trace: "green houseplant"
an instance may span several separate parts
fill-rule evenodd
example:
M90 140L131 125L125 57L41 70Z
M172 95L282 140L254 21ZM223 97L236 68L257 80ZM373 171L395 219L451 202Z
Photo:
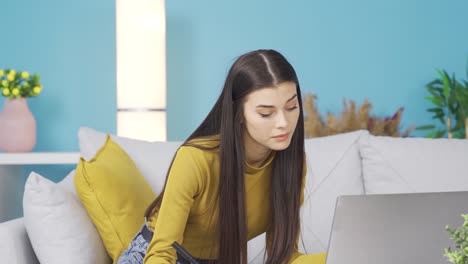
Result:
M426 89L431 95L424 98L433 103L433 107L426 110L433 114L432 118L440 121L442 128L431 125L420 126L415 129L420 130L433 130L425 137L435 138L439 138L446 135L450 138L468 138L468 61L467 64L466 80L457 80L454 73L450 76L445 70L437 70L439 77L427 84Z
M468 214L461 215L464 219L463 225L457 228L453 229L446 225L446 229L450 235L450 239L454 240L456 249L452 250L451 247L445 248L445 256L449 262L456 264L468 264Z

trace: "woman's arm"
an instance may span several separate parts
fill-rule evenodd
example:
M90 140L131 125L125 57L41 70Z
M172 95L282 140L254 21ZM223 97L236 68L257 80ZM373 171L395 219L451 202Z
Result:
M196 156L196 149L192 147L181 147L177 153L171 168L160 210L159 210L154 230L154 235L152 240L148 247L144 262L146 264L164 264L175 263L177 258L176 252L172 247L172 243L176 240L179 244L183 244L183 236L189 214L195 198L199 193L202 188L202 174L198 160Z

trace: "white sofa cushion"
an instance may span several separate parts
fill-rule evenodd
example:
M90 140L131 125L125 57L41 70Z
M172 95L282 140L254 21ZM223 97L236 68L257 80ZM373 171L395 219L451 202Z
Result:
M399 138L386 137L367 135L361 139L360 145L363 165L363 175L366 194L393 193L432 192L451 191L464 191L468 190L468 171L464 168L468 161L468 140L456 139Z
M26 230L24 224L24 218L18 218L10 221L0 223L0 249L1 263L16 264L39 264L39 262L32 247Z
M162 191L166 177L166 174L175 153L182 142L152 142L137 140L111 135L112 140L125 150L125 151L134 162L141 173L148 182L157 195ZM106 133L97 131L91 128L81 127L79 130L78 135L80 151L81 156L86 160L91 159L102 146L106 139Z
M70 171L66 177L65 177L59 182L57 184L74 195L74 196L78 197L74 184L74 182L75 170Z
M23 200L24 216L24 223L32 245L38 259L42 263L54 264L65 263L87 263L106 264L111 263L99 235L85 209L76 196L65 188L47 179L36 173L32 172L29 176L26 182ZM75 172L71 172L66 178L72 178Z
M308 139L305 140L305 149L307 161L307 170L304 203L301 209L301 233L299 243L299 251L303 253L320 253L327 250L332 224L336 201L337 196L345 194L364 194L360 156L359 153L359 140L361 136L367 135L368 131L356 131L337 135ZM255 238L255 243L249 243L249 250L253 252L260 252L253 256L249 256L249 263L263 263L263 251L265 247L265 234Z
M307 157L307 174L305 196L304 204L302 208L301 225L301 233L300 248L302 252L313 253L317 253L326 251L328 247L328 243L331 230L337 197L340 195L355 195L364 193L361 164L359 152L359 140L361 136L367 135L368 131L356 131L332 136L309 139L305 140L305 146Z

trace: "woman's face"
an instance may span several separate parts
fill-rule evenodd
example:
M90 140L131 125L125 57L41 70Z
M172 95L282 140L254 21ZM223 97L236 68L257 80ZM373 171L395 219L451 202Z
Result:
M289 145L298 121L300 110L296 90L296 84L293 82L283 82L276 86L263 88L252 92L246 96L244 103L244 118L246 147L267 150L285 150Z

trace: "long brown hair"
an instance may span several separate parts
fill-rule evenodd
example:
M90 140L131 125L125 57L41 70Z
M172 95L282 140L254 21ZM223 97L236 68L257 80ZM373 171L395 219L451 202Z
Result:
M190 135L183 145L194 145L189 143L192 139L219 134L220 138L219 152L220 166L220 180L218 188L218 198L219 214L217 223L219 244L218 261L224 264L232 264L247 263L247 226L244 175L244 163L245 157L243 135L243 102L246 95L255 90L276 85L288 81L296 83L300 113L296 128L293 134L290 146L285 150L277 151L272 165L270 205L271 210L269 231L271 235L271 239L267 246L268 252L267 264L287 262L292 254L300 228L299 214L304 156L304 122L300 87L296 73L286 58L276 51L272 50L258 50L244 54L236 60L229 71L221 94L214 106L200 126ZM164 190L148 208L146 212L147 217L157 212L160 207L164 194Z

